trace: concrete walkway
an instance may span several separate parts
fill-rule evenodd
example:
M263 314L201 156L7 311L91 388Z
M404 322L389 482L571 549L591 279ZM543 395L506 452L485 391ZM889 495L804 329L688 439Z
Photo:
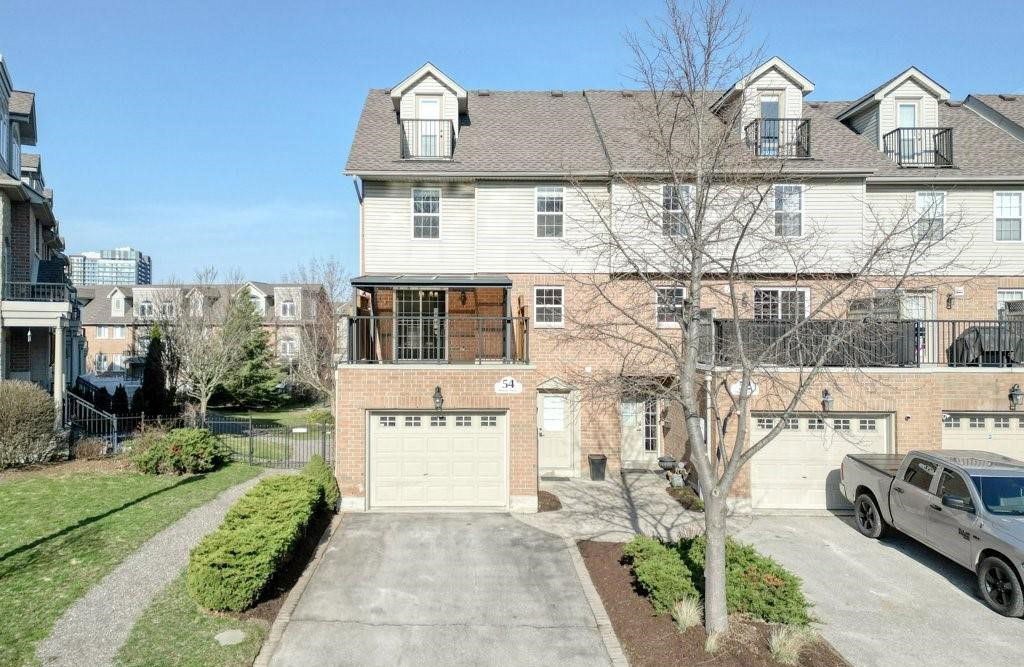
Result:
M275 472L268 472L224 491L213 500L192 510L188 514L147 541L65 612L55 625L49 637L37 646L37 655L42 664L56 667L103 666L110 665L138 618L158 593L180 573L187 563L189 553L201 538L219 526L231 505L262 477Z
M646 472L628 472L609 475L607 481L599 482L578 479L567 481L541 481L540 489L557 495L562 504L562 510L533 514L515 514L517 519L534 527L558 535L576 540L586 539L599 541L626 542L638 533L673 541L703 531L704 513L686 511L666 492L667 480L659 474ZM749 514L738 512L730 521L749 521Z
M269 661L272 666L310 665L339 666L446 665L557 665L561 667L611 665L611 660L577 574L566 541L531 528L504 514L368 514L347 514L342 529L333 535L324 557L309 580Z

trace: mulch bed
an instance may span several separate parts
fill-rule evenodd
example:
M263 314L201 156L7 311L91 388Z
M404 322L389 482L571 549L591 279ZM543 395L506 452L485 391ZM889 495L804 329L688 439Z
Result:
M554 511L562 509L562 506L557 496L549 492L543 491L538 491L538 511L541 512Z
M702 502L695 492L690 487L676 487L666 486L667 493L671 496L686 510L697 511L703 512L703 506Z
M592 580L601 598L617 636L632 667L659 667L696 664L718 667L775 667L779 664L773 660L768 645L771 628L768 624L733 617L728 635L721 641L719 650L712 656L704 651L706 635L703 627L697 626L683 633L679 632L670 614L654 615L652 605L635 587L629 566L622 563L622 544L581 540L578 544ZM804 667L849 667L847 663L823 640L804 651L798 664Z
M335 515L330 512L325 511L318 514L312 523L304 538L299 544L295 553L288 563L274 578L255 606L243 612L229 615L240 619L260 619L270 623L274 622L290 591L302 575L317 549L321 538Z

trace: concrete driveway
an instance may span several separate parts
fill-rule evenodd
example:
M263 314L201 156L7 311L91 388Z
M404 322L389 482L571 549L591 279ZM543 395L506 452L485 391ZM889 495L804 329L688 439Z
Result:
M806 594L816 604L812 612L824 622L821 632L847 660L857 667L892 665L955 665L1018 666L1024 663L1024 620L1004 618L988 609L977 597L973 574L908 538L898 534L877 542L857 534L850 518L757 516L735 536L774 557L804 580Z
M347 514L294 610L269 664L274 665L560 665L608 665L611 661L563 540L517 521L507 514L371 514Z

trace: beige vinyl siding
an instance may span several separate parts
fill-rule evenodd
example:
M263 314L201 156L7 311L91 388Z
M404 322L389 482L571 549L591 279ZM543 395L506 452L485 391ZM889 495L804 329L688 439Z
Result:
M867 110L850 119L850 125L856 132L867 137L881 148L880 141L879 126L879 122L878 118L879 114L878 106L876 105Z
M473 184L452 183L443 185L376 182L370 181L364 183L363 221L364 273L469 273L474 271L474 229L475 207ZM439 187L441 191L440 239L413 239L412 205L412 191L414 187Z
M899 215L913 215L916 192L932 189L945 192L945 228L948 250L944 255L936 253L936 262L948 263L955 258L954 265L941 268L945 274L1021 275L1024 271L1024 242L996 242L994 226L994 192L1020 190L1024 188L954 184L948 186L870 185L867 192L868 206L865 221L865 232L878 219L891 227ZM927 267L919 266L914 270L920 270ZM939 264L932 264L933 268L939 268Z
M598 219L593 208L608 198L605 184L585 185L581 187L565 183L545 182L481 182L477 184L477 262L476 271L489 272L555 273L565 270L586 271L595 269L594 262L580 255L577 250L587 235L582 226ZM563 186L563 237L537 237L537 220L535 190L537 186L559 186Z
M879 128L881 137L897 127L897 102L914 100L918 101L918 118L917 122L919 127L936 127L938 123L938 102L934 96L912 80L908 80L903 83L885 95L879 104Z
M457 136L458 130L458 102L455 93L445 86L438 79L427 73L423 78L414 85L408 88L402 96L400 104L400 117L404 119L416 119L418 114L416 96L431 95L442 97L441 112L443 119L451 120L454 126L454 130Z
M794 83L784 76L777 69L772 68L750 83L746 88L744 94L744 105L742 123L743 127L760 116L760 96L762 92L778 92L782 96L780 110L784 118L802 118L803 93Z

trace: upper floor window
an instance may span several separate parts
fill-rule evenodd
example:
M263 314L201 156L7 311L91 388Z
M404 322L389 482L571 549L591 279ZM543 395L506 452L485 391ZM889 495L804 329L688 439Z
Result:
M203 305L204 298L199 294L195 294L190 300L190 304L189 313L191 317L202 317Z
M109 337L109 332L108 327L104 326L98 326L96 332L96 337L99 339L105 339Z
M284 357L292 357L296 355L298 348L298 344L294 337L286 336L281 339L279 346L280 355Z
M687 185L670 185L662 185L662 230L665 235L686 235L688 230L688 216L691 200L691 187Z
M678 327L680 323L680 316L683 310L686 292L685 288L679 287L672 287L660 288L656 288L656 299L657 297L656 309L657 325L660 327L670 327L674 326Z
M915 235L918 240L941 240L943 236L945 197L945 192L927 191L916 192L916 213L918 218L915 227Z
M563 237L564 192L562 187L556 186L536 187L536 236L541 237Z
M766 288L754 290L754 320L774 320L797 321L806 318L808 314L808 290L804 288Z
M111 314L115 316L123 316L125 303L124 298L120 296L114 296L111 302Z
M440 238L440 208L441 192L439 188L414 188L412 192L413 212L413 238L433 239Z
M998 319L1006 319L1007 302L1018 301L1024 301L1024 289L997 289L997 293L996 297L997 303L997 315Z
M160 309L161 313L164 317L174 317L175 313L175 304L168 302L162 304Z
M126 333L125 327L119 326L112 328L112 338L117 339L125 339L125 331Z
M8 154L10 142L10 120L6 102L0 97L0 161L5 167L9 167L8 158ZM20 179L20 174L15 174L16 177Z
M774 213L775 235L783 237L797 237L802 235L803 195L803 185L774 185Z
M564 293L562 287L536 287L534 308L535 314L535 326L546 327L561 327L564 323L564 302L563 297Z
M253 305L254 310L258 313L262 315L265 311L265 298L255 294L250 294L250 300Z
M153 303L150 301L146 300L139 303L139 315L142 317L151 317L154 315L155 311Z
M104 353L100 352L95 355L95 361L94 363L96 371L101 373L108 371L108 356Z
M286 300L281 303L281 317L296 317L296 303L292 300Z
M1024 193L1020 192L996 192L994 196L995 237L995 241L1020 241L1022 237L1022 197Z

